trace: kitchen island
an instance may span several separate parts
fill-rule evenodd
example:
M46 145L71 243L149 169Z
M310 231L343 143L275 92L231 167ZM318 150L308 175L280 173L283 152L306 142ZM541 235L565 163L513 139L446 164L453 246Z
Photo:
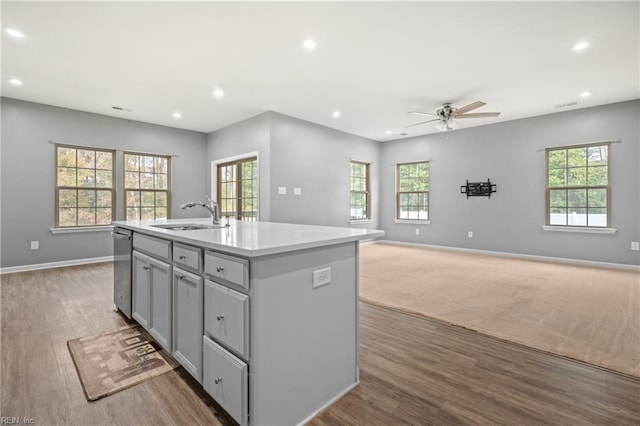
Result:
M384 235L383 231L262 222L233 222L227 227L196 229L211 223L211 219L175 219L143 222L136 221L114 222L116 226L133 231L132 274L132 317L147 329L239 424L266 425L291 425L303 423L358 384L358 246L360 240L378 238Z

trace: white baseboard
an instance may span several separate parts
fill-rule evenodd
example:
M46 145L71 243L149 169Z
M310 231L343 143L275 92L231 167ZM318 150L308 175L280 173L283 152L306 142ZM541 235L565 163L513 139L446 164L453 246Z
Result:
M320 408L310 415L296 426L302 426L310 421L321 412L330 406L349 392L357 386L359 385L360 381L358 380L339 393L327 402Z
M72 266L83 265L87 264L109 262L113 261L113 256L105 256L103 257L88 258L82 259L70 260L46 263L25 265L10 267L0 268L0 275L9 273L24 272L37 270L48 269Z
M500 257L518 258L519 259L541 261L576 265L609 268L627 270L640 271L640 265L635 265L603 262L575 259L561 258L533 255L474 249L445 246L387 240L378 240L377 242L394 245L419 247L458 252L474 253Z

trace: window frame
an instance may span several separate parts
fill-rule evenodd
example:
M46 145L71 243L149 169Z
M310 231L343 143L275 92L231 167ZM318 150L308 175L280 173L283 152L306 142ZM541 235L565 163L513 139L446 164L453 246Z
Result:
M55 213L54 222L54 229L66 230L75 229L85 229L110 227L116 218L116 150L103 148L98 148L78 145L54 143L55 153L54 159L55 163L54 194L55 201L54 202ZM97 191L109 191L111 194L111 221L107 224L78 225L78 221L78 204L78 195L76 195L76 224L68 226L60 225L60 190L73 190L77 191L84 190L91 190L95 192L97 197ZM98 152L111 153L111 187L97 187L99 186L86 187L78 186L77 177L78 169L87 169L78 167L77 158L77 150L93 151L94 155ZM59 185L58 179L59 159L59 148L76 149L76 165L72 168L76 170L76 186ZM95 163L93 169L97 174L97 170L107 170L98 168ZM97 209L94 215L97 223ZM94 209L99 208L94 205Z
M127 201L127 191L139 191L142 199L142 192L154 192L154 201L157 193L162 192L166 193L166 198L167 202L166 209L167 212L166 219L170 219L172 215L171 207L172 203L172 156L165 154L159 154L143 152L129 151L123 151L122 160L122 187L123 193L122 198L123 206L122 211L124 220L137 220L135 219L129 219L127 215L128 204ZM143 157L162 158L167 160L167 189L132 188L126 186L126 175L127 171L126 166L126 155L133 155ZM142 203L139 207L134 207L140 211L140 220L142 220ZM154 203L154 220L157 220L156 213L156 209L158 206ZM153 174L162 174L154 171ZM140 170L136 173L141 174Z
M590 230L604 230L611 229L611 191L612 187L611 180L611 141L602 141L589 143L545 148L545 228L549 229ZM590 185L586 184L577 186L571 185L566 180L564 186L550 187L549 182L549 156L550 152L574 149L600 147L607 146L607 185ZM551 189L556 190L586 190L586 218L586 225L570 225L568 219L568 200L566 201L567 215L567 219L566 224L551 224ZM597 226L589 225L588 214L589 210L588 194L590 189L606 189L606 225L602 226ZM585 167L588 179L589 162L587 158ZM567 171L570 167L566 164L563 170ZM567 161L568 164L568 155L566 155ZM602 167L600 166L591 166L594 167Z
M431 179L430 160L421 160L419 161L406 162L400 163L396 163L395 168L396 177L395 181L396 187L396 197L395 222L429 224L431 219L430 208L430 183ZM429 173L429 177L427 183L427 191L400 191L400 181L401 177L400 168L403 166L416 165L419 164L427 164ZM400 218L400 200L401 194L425 194L426 206L427 206L426 211L427 217L423 219Z
M224 216L229 218L233 217L236 220L255 221L259 220L260 199L259 198L259 164L257 155L251 155L246 157L236 158L215 162L216 190L216 200L221 217L223 213L222 187L223 183L221 174L223 167L236 166L235 195L236 209L235 216ZM241 178L242 170L242 164L251 162L255 162L255 181L253 197L250 197L255 200L255 215L243 217L242 202L242 183L246 180Z
M363 161L354 160L350 160L349 166L350 182L350 194L349 203L350 209L349 220L354 223L371 220L371 202L370 179L370 169L371 163ZM365 198L365 218L357 218L351 215L351 211L353 207L351 203L351 196L354 194L364 194ZM355 164L364 165L365 169L365 174L364 178L365 182L365 191L354 190L352 185L354 177L352 166Z

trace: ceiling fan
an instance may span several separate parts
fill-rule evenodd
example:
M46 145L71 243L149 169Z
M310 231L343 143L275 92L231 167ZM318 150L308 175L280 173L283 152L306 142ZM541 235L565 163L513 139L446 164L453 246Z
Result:
M455 129L458 125L452 120L460 118L477 118L498 117L501 112L468 113L487 104L481 101L477 101L459 108L452 107L450 103L444 103L442 107L437 110L436 113L431 113L415 111L409 112L409 114L431 116L435 116L436 118L404 126L406 128L431 122L438 121L436 127L442 131L451 130Z

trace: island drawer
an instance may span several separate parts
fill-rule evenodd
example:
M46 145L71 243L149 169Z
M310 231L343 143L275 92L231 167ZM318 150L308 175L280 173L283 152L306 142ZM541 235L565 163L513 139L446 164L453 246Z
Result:
M204 269L205 273L212 277L213 280L228 285L238 286L246 291L249 291L249 264L248 260L209 251L205 253Z
M160 258L169 261L171 260L171 242L166 240L161 239L137 233L134 233L133 238L133 247L138 250L151 255L157 258Z
M173 250L173 262L176 264L198 273L202 272L202 268L203 260L202 249L178 243L174 243Z
M204 304L205 308L204 319L204 331L206 335L220 342L245 359L248 359L249 351L249 297L246 295L206 279L204 294Z
M203 335L203 386L206 392L235 420L241 425L247 425L248 421L248 365L231 354L207 337Z

